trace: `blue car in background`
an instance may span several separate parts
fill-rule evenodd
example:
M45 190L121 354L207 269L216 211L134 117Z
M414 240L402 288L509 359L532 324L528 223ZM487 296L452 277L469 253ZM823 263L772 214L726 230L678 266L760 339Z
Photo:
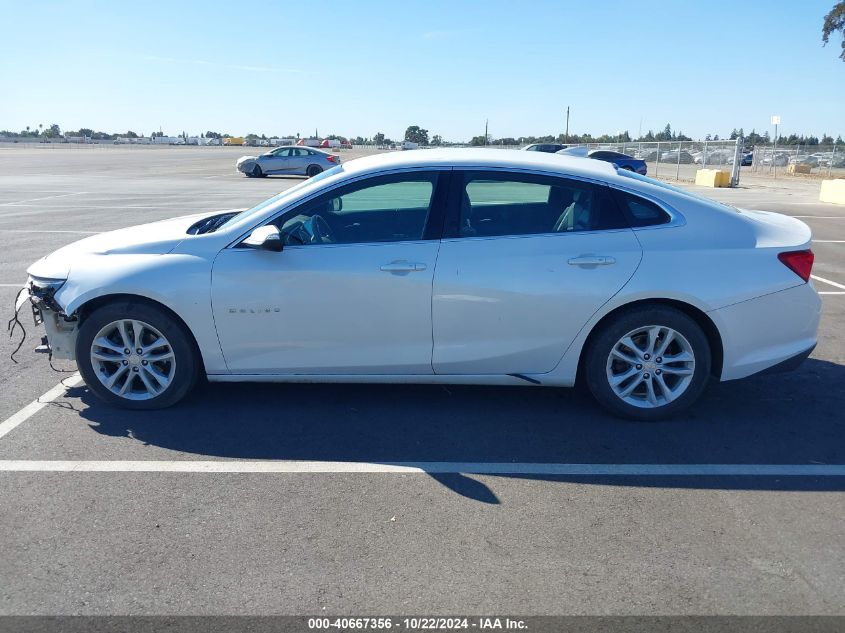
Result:
M608 150L593 150L587 153L587 157L616 164L620 169L624 169L635 172L641 175L646 175L647 171L646 161L638 159L622 153Z

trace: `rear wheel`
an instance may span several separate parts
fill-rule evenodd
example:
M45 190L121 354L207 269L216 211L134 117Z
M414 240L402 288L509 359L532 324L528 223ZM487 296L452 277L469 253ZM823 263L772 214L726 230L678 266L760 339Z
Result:
M102 400L114 406L133 409L157 409L171 406L184 397L195 383L198 365L193 346L182 325L162 309L146 303L124 301L98 308L86 318L80 329L76 346L76 358L81 375L92 392Z
M585 360L585 374L590 391L600 404L615 414L632 419L649 421L663 419L678 414L693 404L701 396L710 375L711 355L708 339L699 325L685 313L667 306L645 306L620 313L604 326L591 342Z
M322 172L322 168L318 165L309 165L306 171L306 175L310 178L316 176Z

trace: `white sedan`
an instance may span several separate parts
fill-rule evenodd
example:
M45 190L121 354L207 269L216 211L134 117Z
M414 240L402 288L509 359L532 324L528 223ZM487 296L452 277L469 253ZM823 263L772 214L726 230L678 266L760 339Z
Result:
M601 404L616 414L647 421L677 414L698 399L711 378L725 381L798 365L816 345L821 301L809 280L813 259L807 225L779 213L736 210L595 160L534 152L453 149L378 155L337 166L245 212L185 217L100 234L60 249L30 266L27 296L44 323L53 356L75 360L88 387L109 404L138 409L164 408L182 399L202 374L212 381L439 383L568 387L583 381Z

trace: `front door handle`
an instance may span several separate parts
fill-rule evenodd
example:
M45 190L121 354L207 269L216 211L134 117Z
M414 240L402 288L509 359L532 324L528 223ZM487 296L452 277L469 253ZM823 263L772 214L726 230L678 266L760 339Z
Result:
M417 262L399 261L395 261L390 263L382 265L380 268L381 271L395 273L403 273L426 270L427 266L426 264Z
M568 265L583 266L598 266L615 264L615 258L608 256L584 255L585 256L573 257L568 260Z

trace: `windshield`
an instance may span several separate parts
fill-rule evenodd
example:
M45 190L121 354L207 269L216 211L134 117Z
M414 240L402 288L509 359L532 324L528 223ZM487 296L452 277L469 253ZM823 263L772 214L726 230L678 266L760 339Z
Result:
M265 209L283 201L291 195L308 186L340 173L343 169L343 165L339 165L330 169L324 171L317 175L307 179L243 212L231 218L221 226L217 227L216 231L227 228L232 224L250 218L264 211Z

